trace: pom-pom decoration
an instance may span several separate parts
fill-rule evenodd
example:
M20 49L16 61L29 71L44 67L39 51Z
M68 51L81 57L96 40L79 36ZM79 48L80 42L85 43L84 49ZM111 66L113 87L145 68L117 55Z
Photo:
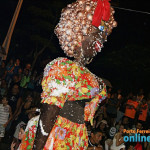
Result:
M93 30L93 28L99 28L99 32L104 32L104 33L108 32L105 35L105 37L100 37L106 39L106 35L108 35L112 32L112 28L117 26L117 22L115 21L113 16L114 12L114 9L110 7L108 0L78 0L72 4L68 4L66 8L63 9L61 15L60 20L58 24L55 29L55 33L57 36L59 40L61 47L68 56L73 57L75 56L73 54L77 47L81 47L82 44L81 44L84 39L84 37L90 35ZM97 26L96 27L93 23L94 21L99 22ZM103 43L101 43L94 47L98 47L103 45ZM98 8L102 8L100 12L97 11ZM100 20L98 20L94 17L100 18ZM97 51L97 52L101 51L100 49L95 51ZM100 41L106 41L101 39L100 39ZM97 16L101 16L101 18L99 17ZM100 34L103 35L104 35L105 34ZM103 5L105 6L100 6ZM102 14L100 13L103 12Z

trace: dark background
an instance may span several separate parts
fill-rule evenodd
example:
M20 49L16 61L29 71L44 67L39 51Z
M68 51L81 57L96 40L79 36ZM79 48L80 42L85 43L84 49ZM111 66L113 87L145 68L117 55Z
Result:
M93 61L88 67L92 72L101 77L108 79L116 89L120 88L126 91L136 91L142 87L146 92L149 92L149 88L150 82L149 78L150 76L150 42L149 38L150 32L150 14L149 8L150 6L148 1L144 1L138 2L135 0L112 0L111 2L114 7L117 7L129 9L136 10L136 11L132 11L115 8L115 18L118 23L118 27L114 29L112 33L108 38L108 42L105 43L101 53L99 53ZM61 9L74 0L54 0L24 0L13 34L8 56L7 61L11 58L20 58L23 63L29 62L32 63L33 59L37 52L41 50L48 43L48 47L44 51L38 58L36 62L35 68L39 68L39 66L43 60L56 58L65 56L62 50L60 49L57 37L53 33L55 27L59 20ZM18 0L0 0L0 44L2 44L6 35L14 12L17 5ZM148 13L142 13L138 11L146 12Z

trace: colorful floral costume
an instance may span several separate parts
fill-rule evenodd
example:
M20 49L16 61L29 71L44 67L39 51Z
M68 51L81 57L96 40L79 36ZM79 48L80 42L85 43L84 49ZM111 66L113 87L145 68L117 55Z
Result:
M99 103L106 97L106 90L105 86L100 90L99 84L94 74L91 73L87 68L80 66L76 63L66 58L57 58L48 64L45 69L42 84L43 91L41 97L42 95L42 103L46 103L50 105L55 105L59 107L59 108L63 108L65 101L78 101L86 99L91 99L91 101L86 103L84 110L84 120L87 121L93 122L92 120ZM58 150L62 149L67 150L83 150L87 149L88 145L88 137L86 128L85 124L80 124L72 122L69 120L60 116L58 116L54 126L49 136L45 146L43 150ZM28 142L30 140L27 136L22 142L23 145L26 145L26 149L28 149L27 146L32 145L28 148L32 148L33 145ZM33 138L32 142L35 139ZM31 130L32 129L26 129Z

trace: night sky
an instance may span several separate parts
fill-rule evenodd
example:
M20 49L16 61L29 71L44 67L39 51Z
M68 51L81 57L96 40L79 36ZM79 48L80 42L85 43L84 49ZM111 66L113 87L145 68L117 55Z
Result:
M92 72L101 77L108 79L112 83L113 87L117 88L121 88L128 91L131 90L137 90L140 88L144 88L148 93L150 82L149 78L150 76L150 46L149 42L150 28L150 14L143 13L115 8L115 18L118 23L118 27L114 29L112 33L108 38L107 42L105 43L101 53L99 53L93 61L88 67ZM28 54L34 47L32 41L30 41L20 34L18 35L19 29L26 30L25 27L30 25L30 19L28 22L29 15L26 10L26 9L30 3L34 4L40 0L35 1L33 0L27 0L23 2L23 5L12 37L12 41L10 47L10 53L8 58L17 57ZM2 44L4 40L6 34L12 17L18 1L16 0L6 0L4 1L0 0L0 15L1 19L0 24L0 44ZM145 12L149 12L149 5L146 1L138 2L135 0L112 0L112 4L120 4L115 7L125 8ZM54 35L53 39L53 43L55 43L55 47L57 48L57 52L55 53L48 49L42 54L39 60L46 59L48 55L53 59L54 58L64 56L63 51L59 47L58 40ZM66 1L59 7L63 7L67 4L71 2L71 0ZM44 4L48 1L46 0L39 2ZM59 16L57 17L56 23L58 22ZM58 7L56 3L56 10ZM61 8L58 12L60 13ZM40 30L39 34L42 33ZM51 32L48 34L52 34ZM24 35L24 33L21 34Z

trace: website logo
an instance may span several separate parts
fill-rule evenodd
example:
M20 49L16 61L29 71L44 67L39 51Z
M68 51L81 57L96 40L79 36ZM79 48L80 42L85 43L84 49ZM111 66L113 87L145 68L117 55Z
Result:
M130 134L128 136L124 136L124 142L150 142L150 136L146 136L145 134L150 134L150 130L138 130L140 129L134 130L128 130L124 129L123 133L125 133Z

